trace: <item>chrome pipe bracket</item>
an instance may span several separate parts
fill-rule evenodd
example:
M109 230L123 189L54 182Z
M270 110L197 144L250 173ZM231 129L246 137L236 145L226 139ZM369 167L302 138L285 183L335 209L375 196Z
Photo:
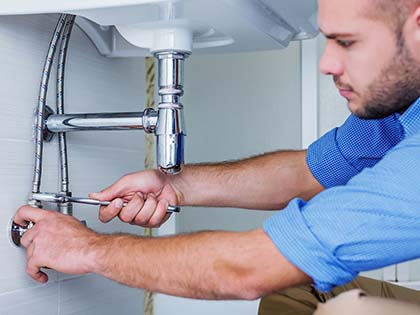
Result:
M150 108L146 108L143 112L143 119L142 117L143 123L143 127L145 132L148 133L154 133L156 128L157 121L156 119L157 113L154 109Z
M26 226L27 227L16 224L14 221L12 221L10 229L10 236L13 243L18 247L22 246L21 245L21 239L26 232L31 228L33 227L33 223L31 222Z
M52 108L48 106L45 106L44 119L43 139L46 142L50 142L53 140L55 133L54 133L50 131L46 128L46 122L50 116L54 114L54 112Z

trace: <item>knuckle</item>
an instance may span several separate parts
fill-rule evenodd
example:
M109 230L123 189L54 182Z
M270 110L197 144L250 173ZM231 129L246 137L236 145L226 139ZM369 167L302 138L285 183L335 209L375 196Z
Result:
M30 266L32 265L27 265L25 272L29 275L32 275L33 273L33 267Z
M45 220L41 220L37 222L32 229L40 230L44 230L48 225L46 224Z
M133 177L133 173L128 173L130 174L127 174L123 176L119 179L117 183L120 184L126 184L130 182L132 177Z
M27 238L26 234L24 234L21 239L20 241L22 246L26 248L27 248L29 244L28 243L28 236Z
M124 213L120 213L119 217L121 221L126 222L124 223L128 223L132 221L131 217L128 214Z
M161 219L159 218L151 218L148 223L150 225L153 227L156 227L160 225Z
M108 207L104 209L103 214L107 217L114 217L118 214L120 210L116 208L109 206Z
M106 223L107 222L107 218L105 216L102 212L100 212L98 217L99 219L102 223Z
M145 226L147 224L147 220L144 220L146 219L140 216L137 216L134 221L134 222L136 225Z
M126 181L127 179L130 175L131 174L127 174L122 176L121 176L117 182L121 182L119 183Z
M109 222L112 218L112 217L104 212L100 212L102 213L99 213L99 220L104 223L105 223Z

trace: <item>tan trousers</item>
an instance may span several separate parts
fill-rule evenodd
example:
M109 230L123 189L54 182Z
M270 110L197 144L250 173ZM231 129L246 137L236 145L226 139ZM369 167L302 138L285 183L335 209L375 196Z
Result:
M263 315L361 315L420 315L420 292L415 290L385 282L362 277L358 277L352 282L348 284L334 288L332 292L328 293L322 293L318 291L312 286L308 285L289 289L279 293L265 297L261 300L258 314Z

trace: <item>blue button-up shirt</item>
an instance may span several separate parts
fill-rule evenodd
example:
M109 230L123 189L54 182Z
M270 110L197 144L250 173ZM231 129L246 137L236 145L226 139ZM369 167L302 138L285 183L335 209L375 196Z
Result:
M323 291L329 291L335 286L344 284L356 277L359 272L375 269L420 257L420 98L402 115L396 114L381 120L361 120L351 115L344 125L331 131L308 148L307 163L313 174L321 184L328 188L307 202L300 199L293 199L286 208L264 222L263 228L281 253L291 262L312 278L317 288Z

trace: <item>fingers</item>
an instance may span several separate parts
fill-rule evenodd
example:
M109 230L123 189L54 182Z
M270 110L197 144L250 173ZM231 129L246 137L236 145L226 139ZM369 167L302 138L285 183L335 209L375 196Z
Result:
M167 213L167 209L169 204L166 200L160 200L158 203L155 211L151 218L149 219L148 226L153 227L158 227L164 223L170 216L171 215Z
M154 194L148 194L147 198L145 201L142 193L134 193L127 205L123 207L123 200L119 198L115 199L109 206L100 208L99 215L100 222L106 223L118 216L122 222L138 225L145 227L158 227L170 218L170 217L167 213L169 202L163 199L158 201Z
M118 215L123 207L123 200L119 198L117 198L111 202L111 204L106 207L101 207L99 213L99 220L104 223L106 223L110 221Z
M162 200L158 201L155 195L149 194L147 199L142 209L140 210L132 223L138 225L145 227L158 227L168 220L170 216L167 212L168 205L168 201L162 199Z
M27 260L26 273L34 280L38 282L45 283L48 281L48 277L45 273L40 270L42 266L37 261L34 254L35 250L35 244L31 242L28 247L26 252Z
M24 206L20 208L19 208L13 220L16 223L23 226L26 226L28 222L33 222L35 223L43 219L48 215L49 215L49 212L41 209L28 206Z
M146 226L153 215L155 211L158 202L157 202L156 198L153 194L149 194L143 206L143 207L138 213L133 222L133 224L139 225L142 226Z
M32 227L32 228L25 232L21 239L21 245L26 248L30 248L29 247L33 241L37 234L37 231L36 226Z
M29 258L27 264L26 271L29 276L34 280L38 282L44 283L48 282L48 278L47 274L46 274L40 270L42 268L36 263L35 259L31 258Z
M142 208L145 202L142 194L136 193L138 194L133 195L132 199L131 200L121 211L119 215L119 217L123 222L128 223L132 222L136 216Z

